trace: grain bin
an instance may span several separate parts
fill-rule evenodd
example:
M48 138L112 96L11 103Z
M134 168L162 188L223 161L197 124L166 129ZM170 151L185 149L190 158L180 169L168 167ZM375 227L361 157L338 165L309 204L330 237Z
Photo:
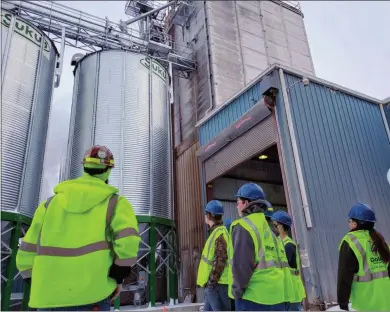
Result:
M135 213L139 216L153 216L172 220L173 216L171 205L171 166L170 131L168 103L168 75L166 69L156 61L141 54L116 50L101 51L87 55L76 62L74 94L72 107L70 131L67 161L67 173L64 177L77 178L82 174L82 167L81 160L86 149L93 144L105 145L110 148L114 155L116 165L111 174L109 183L119 188L121 193L132 203Z
M58 53L54 44L42 31L10 12L2 9L1 14L1 56L2 60L1 75L1 89L2 94L1 113L1 211L17 212L28 217L32 217L38 204L39 198L49 117L53 88L54 74Z

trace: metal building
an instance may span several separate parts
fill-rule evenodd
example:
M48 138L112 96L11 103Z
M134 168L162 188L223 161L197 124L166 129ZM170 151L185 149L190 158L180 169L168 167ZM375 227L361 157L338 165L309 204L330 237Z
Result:
M1 151L1 193L0 197L2 232L2 274L1 278L2 294L2 310L7 309L11 301L11 293L19 293L22 298L23 286L21 278L15 271L14 261L18 244L18 239L24 235L38 204L40 191L49 117L58 53L54 44L43 32L22 18L15 15L10 11L1 9L1 57L2 61L1 74Z
M177 75L173 77L174 137L176 169L175 175L177 181L182 181L188 177L192 177L191 183L199 177L196 154L198 135L195 125L223 104L232 96L250 84L253 79L271 65L277 63L289 65L309 74L315 74L301 11L298 2L294 1L188 1L187 6L183 8L182 14L186 13L188 18L184 22L177 18L178 12L172 10L168 16L166 26L173 40L182 45L176 49L185 55L190 48L195 51L196 71L181 76ZM195 286L196 272L205 237L203 215L196 210L202 208L200 202L202 195L196 187L190 188L187 184L176 183L177 198L175 208L179 233L193 233L179 238L182 262L180 284L182 297L189 295L194 300L203 301L203 294ZM276 193L281 192L280 187L270 180L269 189ZM248 94L248 105L256 104L256 94ZM224 203L234 206L229 196L223 196ZM222 191L211 187L207 189L210 194ZM285 208L286 204L282 199L278 204ZM181 202L182 195L186 193L186 200ZM193 221L188 223L188 213ZM244 106L240 109L244 111L249 107ZM249 176L251 169L247 169ZM247 179L242 177L242 182Z
M214 109L225 103L229 98L249 84L253 79L271 65L275 63L284 64L300 70L306 73L314 75L314 68L304 25L302 13L298 1L278 1L194 1L188 11L192 13L187 23L180 26L172 27L171 33L175 42L187 44L195 50L197 69L196 73L190 74L187 79L180 77L174 77L175 117L175 147L186 140L195 140L195 124Z
M271 203L281 209L287 209L293 217L295 238L299 246L303 273L310 310L320 308L337 301L335 288L337 273L338 247L341 240L348 230L348 210L357 202L368 203L376 212L378 221L376 227L388 240L390 236L390 213L388 206L390 199L390 187L385 176L390 167L390 135L383 108L384 102L320 79L289 67L278 65L273 65L221 107L197 124L200 146L197 153L201 163L202 189L205 202L214 198L224 200L228 213L234 215L235 205L225 200L233 200L233 195L244 181L252 181L263 186Z
M128 279L124 288L133 296L131 300L135 300L137 292L142 298L147 295L147 286L153 294L156 290L156 274L166 280L168 272L173 272L175 248L174 241L172 195L172 166L169 97L168 99L169 76L165 68L153 58L142 54L117 50L108 50L90 54L82 58L74 57L75 71L75 80L71 116L65 179L76 178L82 175L83 169L81 161L86 150L92 145L96 144L108 146L114 154L115 166L110 175L110 184L119 188L120 194L126 197L132 205L139 222L142 241L138 258L138 273ZM170 263L165 263L168 258Z

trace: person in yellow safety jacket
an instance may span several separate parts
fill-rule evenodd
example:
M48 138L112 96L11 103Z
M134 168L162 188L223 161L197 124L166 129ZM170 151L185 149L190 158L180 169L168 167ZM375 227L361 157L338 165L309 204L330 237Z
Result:
M224 213L224 209L221 203L217 200L212 200L205 206L205 222L210 230L210 234L207 240L203 250L198 271L197 284L201 287L205 287L205 294L204 311L231 311L230 302L228 296L228 257L227 252L228 232L222 221L222 217Z
M65 181L56 186L54 190L55 195L40 204L36 211L31 225L23 239L16 258L17 268L25 279L31 279L31 290L29 306L41 310L102 310L109 311L111 303L120 294L122 281L130 274L132 265L136 264L140 240L138 225L132 206L125 197L117 195L118 189L108 184L108 180L111 170L114 166L114 159L110 150L103 146L95 145L86 152L83 159L84 175L77 179Z
M290 268L290 272L293 285L291 289L292 293L289 301L286 305L286 311L302 311L302 301L306 296L305 290L300 274L300 259L299 252L297 248L297 244L288 236L288 232L290 229L292 224L292 220L288 213L279 210L274 213L271 218L274 223L273 226L278 232L279 236L283 243Z
M285 311L285 274L282 268L289 266L286 259L280 255L284 254L284 247L277 239L271 230L264 216L264 211L271 206L265 199L265 195L262 189L259 185L253 183L243 184L236 194L238 215L242 217L231 224L228 252L229 250L229 262L231 265L229 271L229 296L235 299L235 305L236 311Z
M365 204L357 203L351 209L349 213L349 231L342 240L339 247L339 260L337 290L338 304L342 310L349 310L348 304L350 299L352 303L352 309L359 311L390 311L390 301L389 297L390 291L390 252L388 244L380 233L374 229L376 219L374 210L369 206Z

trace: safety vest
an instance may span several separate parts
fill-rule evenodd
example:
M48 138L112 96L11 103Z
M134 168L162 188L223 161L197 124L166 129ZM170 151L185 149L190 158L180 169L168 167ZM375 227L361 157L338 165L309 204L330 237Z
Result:
M128 267L136 263L140 239L138 232L138 224L130 203L124 197L114 194L118 190L93 177L82 177L78 179L63 182L57 186L58 190L55 196L41 204L37 209L30 227L24 238L17 255L16 262L18 268L24 278L31 276L32 280L29 306L33 308L52 308L87 305L95 303L107 298L111 295L117 284L115 280L109 277L110 268L114 262L117 266ZM77 192L78 188L85 192Z
M292 243L296 248L296 259L297 269L290 268L290 273L292 281L292 288L293 292L292 294L289 302L295 303L297 302L301 302L306 296L305 289L302 280L300 276L300 259L297 245L290 237L286 236L283 240L284 247L287 243Z
M239 225L249 232L253 240L255 248L255 260L257 265L245 291L242 299L248 300L256 303L269 305L282 303L286 301L285 287L286 277L283 268L288 268L288 264L282 242L279 243L278 240L271 231L263 213L254 213L233 222L230 231L231 236L234 226ZM232 239L229 239L229 260L231 265L234 265L233 258L234 253ZM230 265L229 270L229 296L233 298L232 290L233 276L232 270Z
M358 230L347 234L343 239L339 247L339 251L343 241L347 242L349 246L353 251L359 263L359 270L355 276L352 284L351 297L352 306L354 310L379 311L390 311L390 302L389 298L390 282L388 271L388 264L385 264L380 258L378 254L372 252L372 242L368 230Z
M211 234L208 238L204 247L198 271L197 281L197 285L204 287L208 281L212 268L214 259L215 249L215 243L218 237L222 235L227 244L229 239L228 238L228 233L226 228L223 224L214 229ZM218 282L220 284L228 284L228 261L224 270Z

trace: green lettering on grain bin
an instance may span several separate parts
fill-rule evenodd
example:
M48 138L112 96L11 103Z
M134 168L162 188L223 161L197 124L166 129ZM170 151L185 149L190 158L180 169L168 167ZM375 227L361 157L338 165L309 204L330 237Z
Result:
M34 27L30 25L19 19L16 19L14 30L15 32L37 45L40 46L42 38L42 36L40 32ZM12 14L8 12L2 10L1 13L1 25L8 28L10 27L11 20L12 18ZM44 45L44 51L46 52L50 52L50 48L51 48L49 41L45 38Z
M165 69L162 65L157 62L153 60L152 63L152 72L158 76L166 83L167 81L167 74ZM147 57L147 58L141 60L140 62L145 68L149 69L150 65L150 58Z

